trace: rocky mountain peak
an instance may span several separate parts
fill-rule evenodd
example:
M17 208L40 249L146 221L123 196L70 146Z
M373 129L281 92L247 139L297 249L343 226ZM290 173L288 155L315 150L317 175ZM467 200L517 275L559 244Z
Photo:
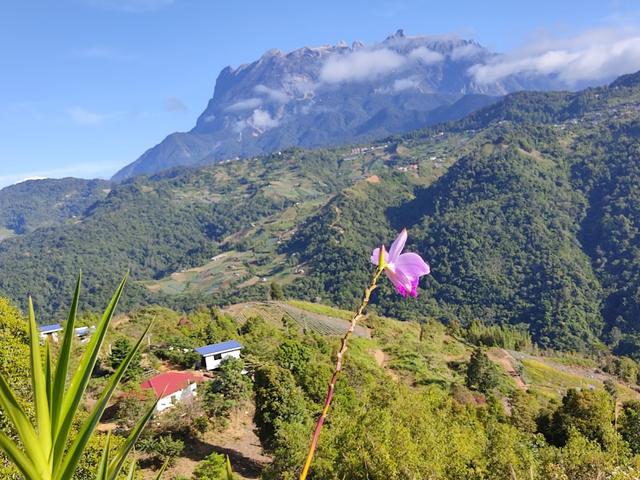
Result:
M366 45L360 42L304 47L288 52L270 48L255 62L223 69L217 79L213 96L190 132L173 134L116 175L115 180L142 173L153 173L159 170L179 165L198 165L240 157L262 154L292 146L312 147L325 146L384 136L425 126L449 118L444 111L467 94L486 96L487 101L511 91L528 89L527 79L511 78L488 84L478 84L469 73L469 68L476 63L486 61L496 55L474 41L452 36L410 36L400 29L381 42ZM486 103L474 101L455 109L457 117Z

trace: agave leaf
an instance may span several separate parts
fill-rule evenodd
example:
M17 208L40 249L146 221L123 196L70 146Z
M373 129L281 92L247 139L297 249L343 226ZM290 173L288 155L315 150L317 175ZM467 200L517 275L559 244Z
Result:
M234 474L233 473L229 457L227 454L226 459L226 472L227 480L234 480L235 478Z
M42 474L30 459L18 447L10 438L0 431L0 448L16 466L25 477L27 479L37 479L42 478Z
M13 392L2 375L0 375L0 407L12 422L15 427L24 447L26 454L34 464L44 465L46 464L44 452L42 450L34 428Z
M47 397L47 401L49 408L49 418L51 418L53 408L52 397L52 378L53 370L52 365L51 350L49 341L46 341L45 346L45 382Z
M164 472L168 466L169 462L169 460L167 459L156 475L155 480L160 480L161 477Z
M143 430L153 415L159 399L157 399L150 407L143 417L140 419L130 433L126 440L116 453L109 466L109 473L108 478L111 480L115 480L119 473L129 453L133 449Z
M35 316L32 299L29 297L28 305L29 311L29 327L31 359L31 374L32 385L36 415L36 422L39 440L41 448L48 460L51 450L52 443L51 430L50 413L45 375L43 370L41 353L40 352L39 335L35 320Z
M63 397L63 403L59 406L61 410L54 448L54 468L57 472L59 466L62 461L65 449L69 436L74 417L96 364L99 352L105 337L107 329L123 291L128 275L125 275L103 315L91 339L69 386Z
M51 417L52 425L52 431L57 433L61 414L64 394L68 373L68 369L72 348L72 342L74 334L75 322L78 308L82 274L80 273L77 280L73 298L64 331L63 343L58 356L53 387L53 396L51 402L52 406L54 405L58 408L52 408L52 413Z
M133 461L131 464L129 471L127 475L127 480L134 480L135 478L136 465L136 461Z
M81 427L73 443L66 453L61 469L55 469L58 473L57 479L63 480L72 477L75 468L83 453L85 447L90 438L112 395L129 365L133 357L138 351L153 322L151 322L147 327L135 345L129 352L116 371L112 376L90 415L87 418Z
M96 473L96 480L107 480L107 473L109 461L110 446L111 440L111 431L108 431L107 437L101 460Z

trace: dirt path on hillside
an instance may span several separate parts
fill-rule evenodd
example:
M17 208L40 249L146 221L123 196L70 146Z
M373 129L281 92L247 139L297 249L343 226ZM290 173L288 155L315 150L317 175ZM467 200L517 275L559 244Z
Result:
M503 349L498 349L496 350L489 350L487 353L488 357L494 362L499 364L513 379L519 389L526 390L528 386L515 368L516 361L512 355L507 351Z
M378 348L379 349L374 349L369 352L374 358L377 364L387 372L395 381L399 380L398 374L392 369L388 367L389 355L382 350Z
M191 478L196 465L206 457L214 452L229 456L236 478L250 480L258 479L265 466L271 462L271 458L263 454L260 441L255 432L255 425L253 421L255 406L252 402L248 402L245 406L232 414L227 428L221 432L207 432L202 439L196 440L187 445L181 457L177 459L175 465L167 470L164 477L169 478L180 476ZM143 472L145 480L154 478L154 472L147 470Z

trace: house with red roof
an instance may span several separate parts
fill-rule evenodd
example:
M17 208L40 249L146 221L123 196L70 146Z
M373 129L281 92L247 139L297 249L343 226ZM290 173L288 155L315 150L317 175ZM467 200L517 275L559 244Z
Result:
M160 412L171 407L179 402L197 395L197 384L205 380L205 377L201 373L189 371L184 372L166 372L158 375L147 380L141 384L141 389L152 389L155 395L159 400L156 407L156 411Z

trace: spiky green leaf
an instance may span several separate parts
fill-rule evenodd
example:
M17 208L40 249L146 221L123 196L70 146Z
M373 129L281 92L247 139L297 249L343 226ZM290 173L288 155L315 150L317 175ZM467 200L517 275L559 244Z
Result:
M61 406L60 419L54 447L54 469L57 470L61 463L69 437L73 420L92 374L110 322L123 291L128 275L125 275L104 313L91 339L69 386L66 392Z
M81 272L78 276L71 305L64 331L64 335L62 345L58 355L53 388L52 404L59 408L52 408L52 430L57 433L59 425L60 415L62 411L62 407L68 373L68 369L72 350L72 342L74 335L75 324L78 307L82 275Z
M58 473L56 478L63 480L71 477L75 468L81 457L84 449L109 402L110 399L134 356L140 348L143 340L146 336L153 322L151 322L147 327L135 345L127 355L109 381L93 410L89 415L81 427L73 443L66 453L61 469L55 469Z
M130 433L126 440L118 450L118 451L112 460L109 469L109 480L115 480L119 473L129 453L133 449L143 430L151 418L156 408L159 399L157 399L150 407L142 418L137 423Z
M103 451L102 457L97 470L96 475L96 480L107 480L109 460L110 449L111 437L111 433L109 430Z
M28 306L29 310L29 326L31 361L31 376L36 416L37 431L41 449L48 460L51 451L52 443L50 413L45 374L43 370L42 359L40 349L39 334L35 319L35 315L32 300L29 296Z
M42 472L37 468L32 460L25 455L12 440L0 431L0 448L27 479L35 479L42 478Z

